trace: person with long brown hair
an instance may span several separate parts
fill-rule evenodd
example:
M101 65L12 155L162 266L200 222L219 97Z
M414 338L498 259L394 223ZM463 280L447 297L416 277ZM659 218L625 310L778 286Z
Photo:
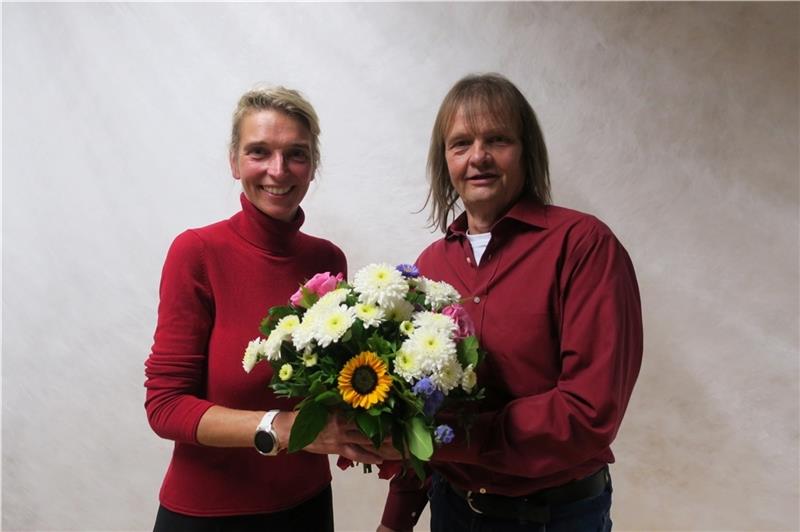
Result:
M611 484L608 464L615 461L610 446L618 431L640 369L643 345L641 307L635 274L628 254L609 228L593 216L551 204L548 159L543 134L531 105L513 83L498 74L470 75L457 82L443 100L434 124L428 157L430 220L445 236L424 250L416 262L421 273L429 278L448 282L466 297L463 304L475 324L479 340L488 353L478 372L478 381L487 391L469 432L458 431L453 442L436 450L430 463L431 531L440 532L549 530L554 531L611 530ZM428 499L414 474L393 478L379 530L411 530ZM442 413L443 422L456 417L458 413ZM465 209L451 222L461 205Z

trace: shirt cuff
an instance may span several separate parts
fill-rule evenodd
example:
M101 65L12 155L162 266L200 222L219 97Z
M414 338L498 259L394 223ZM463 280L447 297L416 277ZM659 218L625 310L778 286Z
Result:
M417 477L411 473L407 473L403 478L395 477L392 482L381 520L381 524L393 530L410 530L415 526L428 500L427 493L430 476L421 487Z

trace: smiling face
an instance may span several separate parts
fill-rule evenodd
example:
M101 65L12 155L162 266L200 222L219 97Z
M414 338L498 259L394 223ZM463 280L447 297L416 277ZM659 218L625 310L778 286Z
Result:
M489 231L494 224L516 200L524 190L525 174L522 163L522 146L518 135L512 126L486 112L478 112L467 116L463 108L459 108L444 139L445 157L451 183L461 199L466 210L470 233L484 233Z
M261 211L271 217L284 221L291 221L295 216L300 203L304 197L314 176L314 170L311 152L311 134L306 126L286 113L272 109L253 111L244 116L239 126L239 140L237 150L230 153L230 164L233 177L241 181L244 193L248 200Z

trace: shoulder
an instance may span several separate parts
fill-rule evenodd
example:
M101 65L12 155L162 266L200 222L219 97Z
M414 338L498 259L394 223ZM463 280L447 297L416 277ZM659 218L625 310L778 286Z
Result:
M220 221L203 227L187 229L175 237L170 247L169 255L194 256L200 254L216 239L222 234L226 232L227 221Z
M346 274L346 257L343 251L335 244L329 240L304 233L299 231L297 238L299 244L305 255L311 255L323 262L327 262L333 265L324 267L335 267Z
M320 252L344 257L343 251L335 244L329 240L300 232L298 235L298 241L304 248L316 252Z
M546 218L549 226L556 227L567 227L577 231L605 231L610 232L608 226L594 215L569 208L553 205L548 205L545 209Z
M614 233L604 222L593 215L561 207L551 206L548 210L548 222L552 221L548 228L554 230L561 241L561 246L565 267L569 268L592 264L601 264L607 266L611 264L620 264L627 268L633 268L627 251Z
M602 221L594 215L563 207L548 204L546 208L547 229L561 235L568 244L578 246L582 243L597 242L603 240L616 241L616 237L610 228Z
M426 265L435 263L441 260L445 256L446 248L449 243L446 238L441 238L428 245L419 255L416 262L418 267L422 268L426 267Z

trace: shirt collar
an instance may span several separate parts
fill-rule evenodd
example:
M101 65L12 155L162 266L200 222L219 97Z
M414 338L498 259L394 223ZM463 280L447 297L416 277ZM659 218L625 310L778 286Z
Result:
M243 209L229 220L237 233L250 243L275 255L289 255L292 251L300 228L304 222L304 211L298 207L297 214L292 221L286 222L270 217L261 211L247 199L243 192L239 198Z
M490 231L493 235L496 229L500 229L508 224L512 224L516 223L539 228L547 228L547 206L542 205L532 198L527 196L523 196L491 227ZM466 212L462 212L453 222L448 228L445 237L447 239L454 237L465 237L468 229Z

